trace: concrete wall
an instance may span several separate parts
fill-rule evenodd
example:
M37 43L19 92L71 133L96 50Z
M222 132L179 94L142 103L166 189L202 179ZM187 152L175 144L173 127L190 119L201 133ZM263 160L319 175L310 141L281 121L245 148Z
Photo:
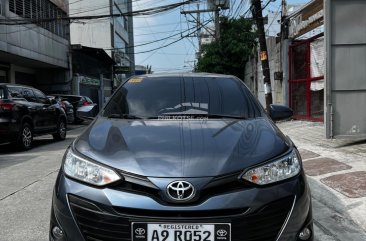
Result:
M326 101L325 105L326 115L326 134L327 138L346 138L357 139L366 138L366 113L365 109L366 97L366 33L365 29L366 17L365 13L366 9L366 1L354 0L334 0L330 1L325 1L325 23L326 63Z
M108 18L106 19L101 19L75 22L70 25L70 36L71 44L80 44L88 47L108 49L112 48L111 20ZM74 0L70 0L70 6L69 8L70 16L79 16L102 15L106 15L110 14L110 0L92 0L84 1ZM112 57L112 51L108 50L110 51L105 51Z
M70 28L71 34L71 44L80 44L84 46L104 49L112 58L112 50L109 50L114 47L114 35L117 33L128 44L133 45L133 28L132 17L128 17L128 31L114 18L101 19L77 22L72 23ZM110 6L110 0L90 0L86 1L70 0L70 16L107 15L113 13L113 6ZM113 0L112 3L117 5L123 13L125 12L132 11L132 5L131 1ZM129 55L129 64L131 57L133 61L133 56ZM122 3L127 2L127 5Z
M57 35L35 24L19 25L10 25L0 24L0 59L2 76L6 76L5 82L30 85L40 89L47 93L52 92L68 92L71 90L70 79L71 78L70 67L69 43L68 34L69 30L66 25L63 34L64 38ZM14 13L9 11L9 0L3 0L0 9L0 19L23 19ZM67 0L54 0L53 2L63 10L67 11Z
M131 73L134 73L135 64L134 51L133 17L127 17L127 30L117 19L117 17L111 18L94 20L71 24L71 44L80 44L84 46L104 49L108 55L112 57L118 65L125 66L130 66ZM71 16L96 15L106 15L114 13L116 12L115 5L117 5L121 13L132 12L132 0L87 0L82 1L76 0L69 0L70 4L69 10ZM120 49L115 49L118 47L114 40L118 34L126 44L126 48ZM132 74L121 74L119 75L115 75L115 79L113 81L115 87L119 85L119 82ZM118 17L121 21L122 17Z
M257 56L255 56L249 60L245 67L245 74L244 81L247 86L256 97L258 97L258 73L257 75L258 61Z
M281 52L280 43L276 43L276 38L274 37L267 38L267 43L268 55L270 67L270 73L272 91L273 103L276 104L285 104L285 95L283 85L283 81L278 80L274 80L274 72L282 71L280 61ZM246 65L245 70L245 77L244 81L254 94L255 94L262 105L265 106L265 102L264 85L261 63L258 56L254 56Z
M68 13L68 11L69 1L67 0L49 0L61 9L67 13Z
M0 50L9 54L19 56L33 60L42 62L57 67L68 68L68 59L67 55L69 44L68 40L60 37L36 25L30 24L31 25L15 26L6 25L0 24ZM12 18L18 18L18 16L7 9L9 5L8 0L4 0L4 9L5 16ZM4 19L4 16L0 16L0 19Z

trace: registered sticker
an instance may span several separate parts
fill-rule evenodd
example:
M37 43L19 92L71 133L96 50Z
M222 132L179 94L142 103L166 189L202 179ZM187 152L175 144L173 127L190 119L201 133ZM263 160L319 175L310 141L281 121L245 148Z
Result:
M142 82L143 79L141 78L133 78L128 81L130 83L138 83Z

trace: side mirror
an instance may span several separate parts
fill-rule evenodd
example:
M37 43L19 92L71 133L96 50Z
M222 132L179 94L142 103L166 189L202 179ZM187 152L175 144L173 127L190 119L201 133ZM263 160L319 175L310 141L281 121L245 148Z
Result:
M293 110L285 106L281 105L270 104L270 110L269 114L273 121L282 120L287 119L293 116Z
M53 105L58 104L58 102L53 98L48 98L50 104Z
M50 100L52 105L57 104L59 103L54 99L52 99Z

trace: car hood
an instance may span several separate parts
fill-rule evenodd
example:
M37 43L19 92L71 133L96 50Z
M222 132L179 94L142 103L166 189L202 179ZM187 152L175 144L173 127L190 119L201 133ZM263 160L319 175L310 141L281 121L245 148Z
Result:
M212 177L244 170L244 169L275 157L287 151L290 145L280 131L267 118L260 118L244 120L235 120L231 119L219 120L214 119L202 120L132 120L110 119L99 117L90 126L75 142L74 147L78 152L94 160L123 171L149 177Z

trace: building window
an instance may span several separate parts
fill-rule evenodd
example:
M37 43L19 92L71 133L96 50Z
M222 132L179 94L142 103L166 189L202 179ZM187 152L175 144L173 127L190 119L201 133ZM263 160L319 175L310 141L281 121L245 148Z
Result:
M24 1L24 16L27 18L31 18L31 8L32 10L31 6L32 8L31 3L31 1Z
M124 23L124 27L127 32L128 30L128 21L126 16L123 17Z
M114 48L119 50L121 52L126 53L126 48L127 44L119 34L115 33L114 38Z
M23 16L24 14L24 4L23 0L16 0L15 3L15 13L20 16Z
M48 0L9 0L9 11L14 13L24 18L35 20L44 20L42 21L36 22L36 24L61 37L68 38L66 29L68 25L68 21L57 19L60 18L67 17L67 14L51 2Z
M15 12L15 0L9 0L9 11L16 13Z
M116 3L114 3L113 10L113 14L120 14L121 16L115 17L114 18L117 23L124 29L127 31L128 29L128 20L126 16L122 16L122 15L127 9L127 1L124 0L124 1Z
M127 11L127 0L115 0L114 3L114 4L118 6L118 8L122 10L123 12Z
M113 7L113 14L116 15L122 15L120 16L115 16L114 18L115 22L116 22L121 26L122 26L123 29L124 27L124 23L123 19L122 12L119 6L115 3Z

